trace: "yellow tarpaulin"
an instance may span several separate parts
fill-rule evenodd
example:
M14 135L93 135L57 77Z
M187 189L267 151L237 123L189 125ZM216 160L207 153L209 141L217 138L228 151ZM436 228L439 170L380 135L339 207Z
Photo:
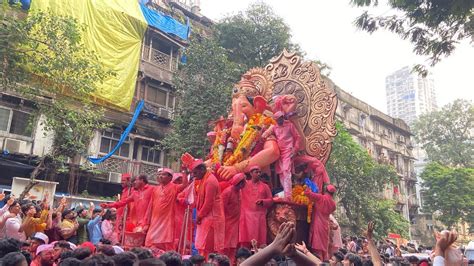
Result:
M78 22L87 26L83 36L86 47L96 52L105 68L115 72L117 76L108 78L97 90L93 96L102 101L122 109L129 110L134 93L139 65L142 41L147 25L137 0L33 0L31 6L31 11L51 11L53 14L70 16L78 20Z

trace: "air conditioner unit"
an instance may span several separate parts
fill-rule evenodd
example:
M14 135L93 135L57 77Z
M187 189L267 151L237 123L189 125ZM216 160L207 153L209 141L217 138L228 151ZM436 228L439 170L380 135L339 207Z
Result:
M120 173L110 172L109 175L109 182L114 183L120 183L121 181L121 175Z
M160 108L159 113L160 116L164 118L169 119L171 118L171 113L168 109L162 108Z
M13 139L6 138L4 141L3 150L8 150L8 152L13 153L22 153L22 151L26 144L24 141Z

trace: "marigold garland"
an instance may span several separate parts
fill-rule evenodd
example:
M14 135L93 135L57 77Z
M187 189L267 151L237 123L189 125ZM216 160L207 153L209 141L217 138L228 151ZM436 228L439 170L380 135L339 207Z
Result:
M255 113L257 114L252 115L245 127L244 131L238 144L232 155L224 162L224 166L230 166L240 162L247 158L251 152L260 137L263 130L268 128L271 125L276 123L271 117L267 117L260 113Z
M300 204L307 205L307 222L311 224L311 220L313 208L313 201L308 198L309 197L304 194L304 192L307 188L307 186L305 185L295 185L292 190L292 201L295 203Z

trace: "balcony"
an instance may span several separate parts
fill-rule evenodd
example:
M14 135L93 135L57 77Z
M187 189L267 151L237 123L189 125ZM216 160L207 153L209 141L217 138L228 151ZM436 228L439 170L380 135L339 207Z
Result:
M171 54L171 55L162 52L158 50L154 49L146 45L142 45L142 56L141 60L140 69L146 75L158 80L171 84L172 80L172 75L177 69L178 63L178 59Z
M151 48L148 46L144 45L143 47L142 58L144 60L167 71L174 72L176 71L178 62L177 63L177 58L173 57L172 56L155 49Z
M413 197L410 197L408 200L408 205L410 209L417 209L419 208L419 204L417 198Z
M395 200L397 201L397 205L405 205L407 203L406 196L401 194L397 194L395 195L394 196Z
M157 175L157 171L161 166L151 163L143 161L132 160L127 158L122 158L115 156L109 158L103 162L96 165L95 166L97 170L110 173L110 172L115 173L130 173L134 176L141 174L147 174L151 181L156 181ZM105 154L100 154L101 157ZM113 182L115 181L107 180Z
M144 109L143 112L144 116L148 117L151 119L165 121L170 121L173 117L173 109L160 106L154 103L148 102L150 101L145 101Z

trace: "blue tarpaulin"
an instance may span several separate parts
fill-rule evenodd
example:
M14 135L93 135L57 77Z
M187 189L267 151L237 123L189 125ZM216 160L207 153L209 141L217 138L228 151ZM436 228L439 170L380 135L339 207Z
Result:
M96 164L100 163L104 161L113 155L123 143L126 139L131 130L133 129L134 125L138 118L141 111L142 111L144 104L144 100L141 100L138 104L136 108L133 116L131 121L125 130L122 134L117 144L109 153L102 157L98 158L96 158L88 157L88 160L93 163Z
M141 9L146 21L149 25L169 34L172 34L184 40L188 40L189 32L190 28L188 20L186 25L182 24L172 17L164 14L162 14L157 11L150 9L143 4L140 4Z

